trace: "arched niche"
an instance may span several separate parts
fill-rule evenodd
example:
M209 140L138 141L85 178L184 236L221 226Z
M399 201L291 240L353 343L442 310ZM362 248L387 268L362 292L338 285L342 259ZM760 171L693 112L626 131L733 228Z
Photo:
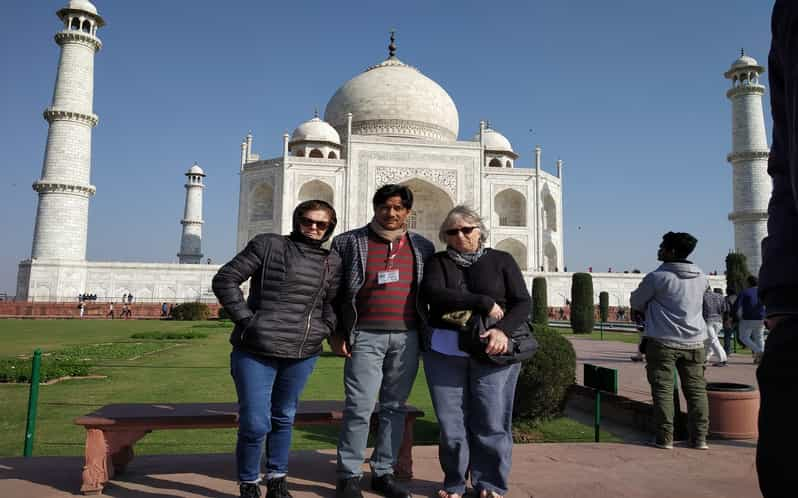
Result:
M551 272L559 270L558 265L558 253L556 248L552 242L547 242L544 248L544 252L545 270Z
M554 199L548 188L545 188L542 195L543 205L543 221L545 230L553 231L557 232L557 207Z
M266 183L261 183L255 187L251 195L250 208L250 222L257 222L272 221L273 217L274 201L274 190L272 186Z
M401 183L410 188L413 193L414 199L413 209L408 220L408 228L424 236L435 244L436 248L442 249L446 246L438 238L438 234L441 224L448 213L453 207L453 201L445 191L434 185L424 180L414 178Z
M488 165L490 167L502 168L502 164L500 160L496 158L492 158Z
M334 190L326 183L319 180L312 180L303 184L299 191L297 198L297 203L309 200L322 200L334 206Z
M513 257L522 271L527 270L527 247L521 242L512 238L504 239L497 244L495 248L506 252L513 256Z
M506 189L497 194L494 199L494 210L498 218L498 224L501 226L526 226L526 199L524 195L513 189Z

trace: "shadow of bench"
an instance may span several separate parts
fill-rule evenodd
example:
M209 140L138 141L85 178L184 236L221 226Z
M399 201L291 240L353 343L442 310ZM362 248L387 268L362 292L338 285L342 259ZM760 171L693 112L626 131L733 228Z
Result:
M100 494L104 486L115 473L122 473L134 456L133 447L137 441L154 430L179 429L228 428L238 427L238 405L234 403L184 403L166 404L110 404L86 415L75 419L74 423L86 428L85 461L82 476L81 493L86 494ZM308 400L299 403L293 425L320 425L340 423L343 417L344 401ZM424 412L407 404L403 439L395 469L397 479L412 479L413 426L416 419L424 416ZM377 413L372 415L371 426L373 431L377 424Z

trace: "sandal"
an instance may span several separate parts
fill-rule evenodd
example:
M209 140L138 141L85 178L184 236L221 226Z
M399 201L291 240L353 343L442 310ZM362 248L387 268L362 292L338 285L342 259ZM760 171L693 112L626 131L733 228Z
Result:
M436 493L437 498L462 498L462 495L461 495L457 493L450 493L448 492L444 489L438 489Z
M483 489L480 493L480 498L504 498L504 496L499 494L494 491L490 491Z

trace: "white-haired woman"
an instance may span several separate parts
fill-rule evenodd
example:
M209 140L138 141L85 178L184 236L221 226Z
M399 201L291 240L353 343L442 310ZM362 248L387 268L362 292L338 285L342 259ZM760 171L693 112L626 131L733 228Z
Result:
M425 340L424 367L433 403L440 426L439 457L444 474L443 488L438 491L439 498L460 498L465 492L469 472L472 485L482 498L499 498L507 493L512 449L511 419L515 388L521 364L498 365L462 350L459 334L442 316L448 313L465 310L480 314L492 325L481 336L486 355L500 355L508 351L509 333L521 327L528 318L531 308L531 301L520 269L511 255L506 252L485 247L487 232L479 214L465 206L457 206L449 212L440 228L439 237L447 246L447 250L435 254L426 264L421 289L422 295L429 307L429 331Z

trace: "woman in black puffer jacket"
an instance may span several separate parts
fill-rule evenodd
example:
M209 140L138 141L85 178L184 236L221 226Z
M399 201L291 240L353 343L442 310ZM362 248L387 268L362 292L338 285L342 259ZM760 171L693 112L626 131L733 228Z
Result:
M231 369L239 400L239 425L236 455L241 497L259 497L260 463L265 438L266 446L267 498L289 498L285 479L294 417L299 397L322 349L322 343L335 327L335 317L331 304L335 296L340 275L340 258L321 246L334 232L337 221L334 209L325 201L311 200L299 204L293 213L293 232L288 236L261 234L252 239L243 251L221 268L213 280L213 291L235 324L230 340L232 344ZM250 278L249 296L245 302L239 286Z

